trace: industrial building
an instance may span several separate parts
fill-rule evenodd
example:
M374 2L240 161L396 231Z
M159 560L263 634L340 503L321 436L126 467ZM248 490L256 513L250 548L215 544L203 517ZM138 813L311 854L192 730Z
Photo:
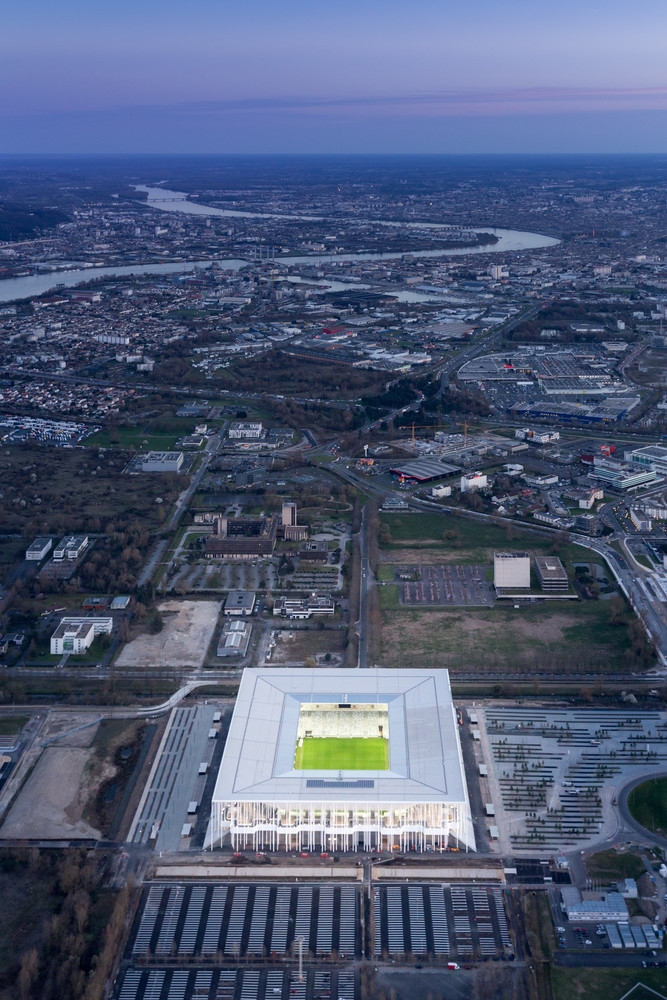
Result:
M227 657L231 656L242 657L246 655L251 637L252 627L250 623L238 620L235 620L228 623L225 627L221 635L217 646L216 655L219 657Z
M227 616L248 616L252 615L255 605L255 593L251 591L240 591L234 590L229 592L224 605L223 613Z
M27 549L25 553L25 559L29 561L40 561L48 554L52 547L52 539L47 536L38 536Z
M174 451L150 451L141 461L141 470L146 473L156 472L159 473L165 473L169 472L176 473L180 472L184 459L183 453Z
M494 588L498 591L530 590L530 556L524 552L501 552L494 554Z
M435 457L426 457L404 462L390 467L389 472L401 481L409 481L417 483L422 483L458 472L460 467L451 464L441 458Z
M236 518L216 517L214 524L214 534L206 539L204 546L204 555L208 558L243 560L272 555L276 544L277 522L273 517L246 517Z
M342 671L334 669L247 668L243 675L213 795L207 847L230 843L233 849L308 850L330 851L440 849L449 845L475 850L475 840L455 712L447 670L377 669ZM365 769L335 763L351 740L361 740L383 752L383 766ZM332 765L326 768L305 767L305 747L324 743Z
M567 592L569 588L569 582L567 573L560 559L554 556L535 556L535 566L536 572L542 591L546 593L552 593Z

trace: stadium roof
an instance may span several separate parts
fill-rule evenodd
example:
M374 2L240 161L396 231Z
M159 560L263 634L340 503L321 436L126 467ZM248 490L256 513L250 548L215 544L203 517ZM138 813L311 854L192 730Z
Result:
M213 797L214 801L318 801L324 794L329 801L349 802L357 798L380 803L422 802L467 802L468 798L455 714L447 670L393 669L247 668L242 679ZM300 706L308 702L388 704L390 770L376 771L319 771L293 770Z

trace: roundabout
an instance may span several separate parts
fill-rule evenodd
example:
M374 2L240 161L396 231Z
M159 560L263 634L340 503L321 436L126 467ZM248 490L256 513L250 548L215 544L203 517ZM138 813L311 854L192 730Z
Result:
M624 786L618 795L618 809L624 828L647 839L663 849L667 849L667 771L662 770L649 778L645 775L635 778ZM653 829L643 824L642 820L649 819L653 816L652 824L657 828Z

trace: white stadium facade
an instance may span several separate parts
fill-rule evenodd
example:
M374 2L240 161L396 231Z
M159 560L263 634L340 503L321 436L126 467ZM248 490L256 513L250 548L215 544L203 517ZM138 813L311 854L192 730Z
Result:
M213 795L207 847L231 845L234 850L299 850L337 852L363 850L441 850L450 845L474 851L475 841L455 712L447 670L260 668L245 669ZM326 752L328 767L313 768L303 755L315 745ZM338 753L347 747L346 767L334 767ZM368 768L368 751L373 750L375 768ZM358 748L357 756L349 760L349 747Z

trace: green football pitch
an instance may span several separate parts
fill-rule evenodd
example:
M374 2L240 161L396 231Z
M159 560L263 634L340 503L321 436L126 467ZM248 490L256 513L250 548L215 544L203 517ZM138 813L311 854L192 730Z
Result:
M294 765L294 769L315 770L389 770L389 749L388 740L381 738L309 738L304 739L301 746L297 746Z

